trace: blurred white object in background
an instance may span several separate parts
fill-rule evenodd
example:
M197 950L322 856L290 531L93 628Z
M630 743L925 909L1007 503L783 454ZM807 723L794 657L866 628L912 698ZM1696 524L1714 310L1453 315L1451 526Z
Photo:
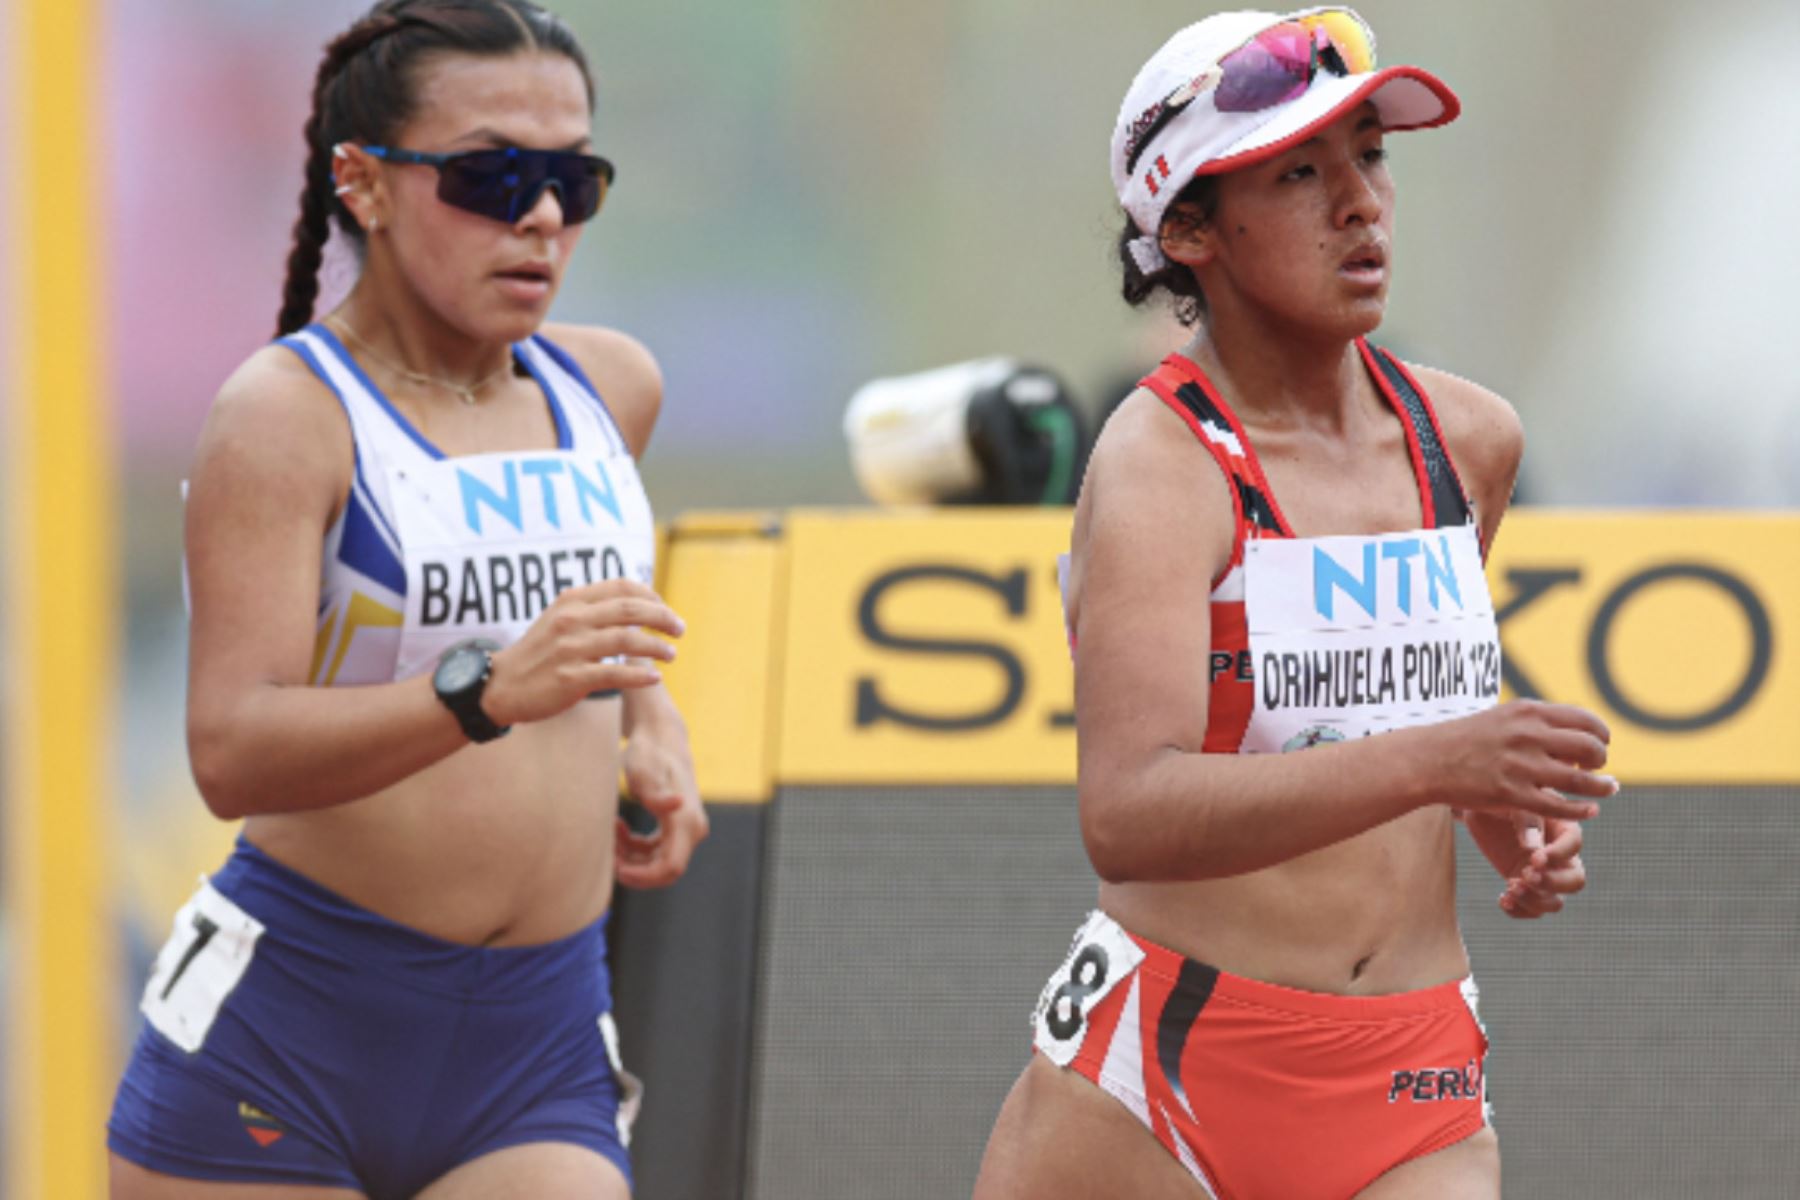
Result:
M979 485L981 472L967 433L967 410L970 397L1000 380L1015 364L997 356L905 376L876 379L856 390L843 417L856 478L867 497L879 504L929 504Z
M854 393L843 420L854 470L864 494L879 504L1060 504L1072 501L1085 451L1081 419L1063 382L1053 372L1004 357L990 357L908 375L873 380Z

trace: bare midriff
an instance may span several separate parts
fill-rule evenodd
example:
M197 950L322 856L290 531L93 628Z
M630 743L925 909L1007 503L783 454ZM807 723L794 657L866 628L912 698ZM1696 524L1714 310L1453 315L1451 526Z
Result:
M383 791L349 804L310 812L254 816L245 824L244 837L271 857L342 897L399 924L441 939L469 945L530 945L556 940L588 926L606 912L610 900L620 760L621 701L588 700L554 718L517 726L507 735L486 745L466 747Z
M1257 872L1206 881L1101 883L1100 906L1130 932L1228 973L1296 989L1345 995L1384 995L1430 987L1467 976L1470 966L1457 924L1453 817L1444 806L1432 805L1347 840Z

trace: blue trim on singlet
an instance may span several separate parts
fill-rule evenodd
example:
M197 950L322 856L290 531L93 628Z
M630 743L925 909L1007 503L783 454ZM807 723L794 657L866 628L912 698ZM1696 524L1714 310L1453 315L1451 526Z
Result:
M396 408L375 384L329 328L315 322L308 330L316 332L330 344L359 382L406 435L434 460L443 461L451 458L421 434L400 410ZM548 402L558 434L558 450L572 449L572 439L568 425L554 391L515 344L510 350L516 363L521 363L538 383Z
M327 342L347 368L363 387L388 414L398 427L432 458L440 460L447 457L420 434L406 418L396 409L329 328L321 323L314 323L308 329Z
M331 389L351 424L354 468L351 494L359 496L386 536L389 550L397 555L400 539L378 504L374 504L363 467L361 449L355 434L354 418L347 401L311 348L297 338L290 336L279 339L277 343L286 347L298 355L323 383ZM324 328L315 324L309 330Z
M583 370L569 354L542 334L533 334L529 340L536 344L579 384L591 396L605 407L598 391Z
M407 593L407 580L402 562L381 536L358 493L353 490L345 505L338 559L348 567L401 596Z
M515 359L525 367L545 395L558 433L558 450L569 451L573 446L572 431L554 387L528 355L515 346L514 351Z
M396 530L381 507L375 500L366 479L361 472L360 451L357 456L357 475L353 482L351 494L360 499L367 512L374 518L390 552L397 558L401 557L401 544Z
M629 452L618 424L601 394L580 366L568 352L541 334L533 334L530 340L539 347L593 399L605 417L607 426L618 438L620 451Z

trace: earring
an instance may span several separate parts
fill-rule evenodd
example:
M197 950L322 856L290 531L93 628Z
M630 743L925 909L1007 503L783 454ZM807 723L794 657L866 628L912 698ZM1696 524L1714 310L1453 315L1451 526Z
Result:
M372 235L379 229L379 217L371 217L367 230L368 233Z

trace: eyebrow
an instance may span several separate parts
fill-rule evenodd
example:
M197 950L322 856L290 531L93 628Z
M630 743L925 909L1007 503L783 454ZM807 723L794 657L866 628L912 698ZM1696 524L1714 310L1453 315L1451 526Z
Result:
M513 148L528 149L510 137L489 127L481 127L456 139L452 144L474 141L481 141L495 144L502 148ZM592 143L592 136L588 135L562 146L551 148L561 152L575 152L588 148Z

